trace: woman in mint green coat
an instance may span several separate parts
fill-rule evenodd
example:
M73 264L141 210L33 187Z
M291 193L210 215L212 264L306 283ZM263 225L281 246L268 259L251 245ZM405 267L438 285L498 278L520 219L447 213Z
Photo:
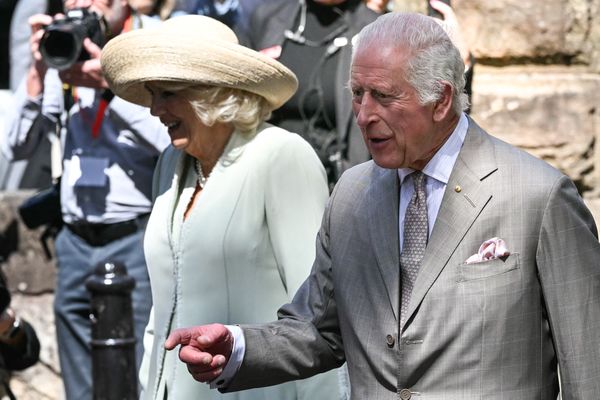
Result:
M144 246L151 281L153 308L144 341L145 353L140 374L144 399L169 399L314 400L339 398L336 371L305 380L267 388L225 395L193 380L174 352L165 352L163 343L174 328L213 323L253 323L274 320L279 306L289 301L308 274L314 257L314 242L328 195L325 171L311 146L297 135L265 123L271 111L284 103L297 90L295 75L278 62L237 44L235 34L224 25L207 17L185 16L168 20L159 27L123 34L106 45L102 55L103 70L113 91L122 98L149 107L168 129L172 144L160 157L154 176L154 205L147 228Z

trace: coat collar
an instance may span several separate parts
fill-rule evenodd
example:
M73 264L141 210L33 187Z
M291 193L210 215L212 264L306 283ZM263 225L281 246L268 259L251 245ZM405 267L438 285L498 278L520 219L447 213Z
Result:
M211 175L217 171L222 171L237 162L242 155L248 143L253 140L257 133L269 126L269 124L264 123L257 128L256 132L249 134L243 134L236 130L232 134L222 154L216 164ZM186 176L190 168L193 168L192 157L180 150L174 150L179 153L177 157L176 165L171 183L172 188L170 202L170 209L173 212L169 215L168 226L169 243L173 243L172 233L174 213L176 209L176 204L185 183ZM210 190L210 180L208 180L204 190L206 191Z

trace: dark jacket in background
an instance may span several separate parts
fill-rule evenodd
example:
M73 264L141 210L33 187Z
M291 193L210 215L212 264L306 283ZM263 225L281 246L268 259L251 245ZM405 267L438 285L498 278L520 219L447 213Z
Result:
M344 9L344 17L349 27L343 34L348 40L347 45L341 47L336 55L337 59L337 67L335 75L335 125L339 141L346 147L342 152L342 169L344 170L353 165L366 161L370 158L358 126L354 123L351 105L351 97L347 87L350 69L352 48L350 41L362 28L376 19L378 14L367 8L362 1L349 0L350 5ZM258 51L284 45L286 30L294 31L297 26L297 17L300 11L300 3L296 0L284 0L275 2L265 2L255 9L252 14L248 31L237 30L241 43ZM297 132L303 136L303 132Z

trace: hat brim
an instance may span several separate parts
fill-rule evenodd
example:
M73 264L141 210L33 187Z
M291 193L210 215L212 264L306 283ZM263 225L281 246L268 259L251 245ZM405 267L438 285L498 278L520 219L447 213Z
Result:
M260 53L235 43L213 38L204 38L191 35L183 36L181 32L164 30L157 28L146 28L122 34L109 41L102 51L101 62L105 78L116 95L128 101L149 107L151 103L151 97L144 84L148 82L164 81L196 85L206 85L236 88L257 94L265 98L273 109L279 108L295 93L298 83L294 73L280 63Z

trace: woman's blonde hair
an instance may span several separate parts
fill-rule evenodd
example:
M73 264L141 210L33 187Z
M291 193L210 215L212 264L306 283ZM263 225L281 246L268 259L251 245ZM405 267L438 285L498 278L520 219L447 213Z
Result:
M216 123L230 123L241 133L253 133L259 125L270 117L271 109L266 99L259 95L235 88L212 86L191 86L179 83L161 82L156 85L162 90L174 92L184 97L190 102L198 117L206 126L211 126Z

